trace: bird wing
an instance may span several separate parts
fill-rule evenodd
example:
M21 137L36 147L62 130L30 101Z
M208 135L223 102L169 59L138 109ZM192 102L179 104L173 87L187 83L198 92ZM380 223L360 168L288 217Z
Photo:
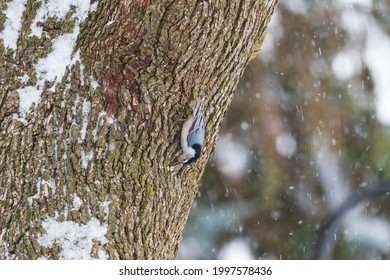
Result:
M190 147L195 144L203 145L204 137L205 123L201 110L201 102L199 97L194 111L194 112L193 116L194 120L189 130L189 132L187 138L188 146Z

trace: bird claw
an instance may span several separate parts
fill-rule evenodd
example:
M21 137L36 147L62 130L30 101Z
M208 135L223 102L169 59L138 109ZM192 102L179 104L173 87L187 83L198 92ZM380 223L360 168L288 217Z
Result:
M174 118L174 121L178 123L184 123L186 120L187 119L179 118Z

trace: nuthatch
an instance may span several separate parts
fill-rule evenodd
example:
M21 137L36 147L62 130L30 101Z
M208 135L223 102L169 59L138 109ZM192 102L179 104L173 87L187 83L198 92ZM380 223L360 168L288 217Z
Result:
M205 123L204 119L202 115L201 106L201 101L198 97L197 103L194 110L193 115L191 116L184 122L181 133L181 145L183 152L178 162L177 162L172 165L183 164L192 164L200 157L203 144L204 140L205 128Z

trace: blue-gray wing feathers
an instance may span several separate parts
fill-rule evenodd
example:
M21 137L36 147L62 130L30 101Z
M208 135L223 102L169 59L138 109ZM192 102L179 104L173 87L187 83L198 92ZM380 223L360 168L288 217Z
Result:
M198 98L196 106L194 110L193 116L194 120L190 128L187 138L189 148L195 144L203 145L205 130L205 123L204 119L202 115L201 106L201 102L200 98Z

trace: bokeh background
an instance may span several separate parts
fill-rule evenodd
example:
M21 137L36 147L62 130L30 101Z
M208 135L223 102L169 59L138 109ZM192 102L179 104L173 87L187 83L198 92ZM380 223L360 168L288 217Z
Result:
M312 259L320 226L329 214L337 208L352 194L390 178L390 0L337 0L331 1L281 0L270 24L261 52L248 66L243 76L221 130L212 160L208 164L198 196L193 205L180 246L178 259ZM330 257L334 259L390 259L390 197L386 195L378 199L368 200L354 208L341 222L334 234L334 246Z

